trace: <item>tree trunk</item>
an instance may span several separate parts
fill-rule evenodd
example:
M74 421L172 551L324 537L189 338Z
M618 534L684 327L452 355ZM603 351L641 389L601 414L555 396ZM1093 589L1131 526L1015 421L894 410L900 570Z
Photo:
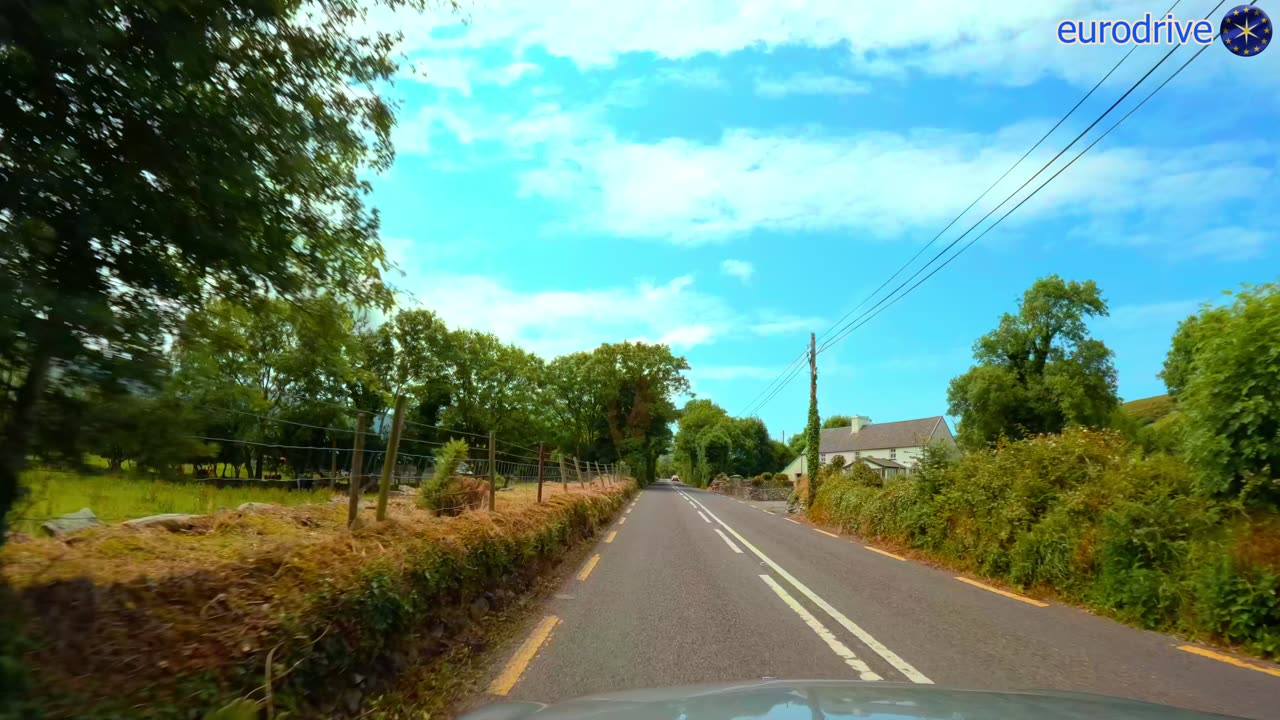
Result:
M261 448L256 455L255 469L252 475L253 479L261 480L263 477L263 473L265 454Z
M35 421L36 408L44 390L52 357L51 349L48 340L42 338L37 341L26 378L16 396L14 407L0 445L0 547L4 544L7 533L7 517L10 510L22 496L23 490L19 484L19 476L24 466Z

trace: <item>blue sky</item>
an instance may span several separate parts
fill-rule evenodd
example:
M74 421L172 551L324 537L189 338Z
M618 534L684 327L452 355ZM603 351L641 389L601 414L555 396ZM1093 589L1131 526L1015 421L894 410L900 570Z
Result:
M374 16L372 24L404 28L408 67L390 93L400 101L396 164L374 182L385 244L404 274L392 280L453 324L488 330L546 357L631 338L667 342L689 359L695 392L739 414L786 366L814 332L823 333L899 267L1017 159L1125 53L1125 47L1058 45L1055 26L1064 18L1134 18L1168 5L1050 0L1035 3L917 2L906 13L889 4L826 0L807 2L489 2L468 5L465 25L454 15ZM1115 352L1122 398L1131 399L1164 392L1157 373L1177 321L1226 289L1276 279L1280 265L1275 209L1280 206L1280 50L1240 59L1215 44L1115 132L992 232L914 292L819 356L819 403L822 414L865 414L880 422L944 413L947 382L970 366L970 347L1038 276L1098 281L1113 312L1093 329ZM1163 47L1142 47L1032 156L934 246L946 244L1024 181L1168 51ZM803 373L758 412L775 435L801 430L808 407ZM1095 131L1103 129L1190 56L1197 46L1180 50ZM1202 17L1214 3L1179 2L1178 17Z

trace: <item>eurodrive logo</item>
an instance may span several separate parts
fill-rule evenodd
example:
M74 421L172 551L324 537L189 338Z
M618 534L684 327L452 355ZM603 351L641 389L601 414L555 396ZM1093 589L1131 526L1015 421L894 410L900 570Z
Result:
M1111 44L1120 45L1198 44L1207 46L1219 37L1227 49L1238 56L1249 57L1258 55L1268 46L1272 37L1272 24L1268 15L1255 5L1241 5L1227 11L1217 29L1209 19L1189 20L1178 20L1172 12L1157 20L1149 13L1135 20L1063 20L1057 26L1057 37L1062 44L1101 45Z

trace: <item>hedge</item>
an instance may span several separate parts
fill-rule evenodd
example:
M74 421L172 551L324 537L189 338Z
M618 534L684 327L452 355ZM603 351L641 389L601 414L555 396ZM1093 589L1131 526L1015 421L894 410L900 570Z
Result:
M938 562L1086 605L1145 628L1178 631L1271 658L1280 657L1280 514L1241 507L1202 495L1195 471L1182 459L1162 454L1146 455L1113 432L1075 430L1037 437L948 460L936 454L913 475L875 487L847 478L832 478L822 485L809 515L815 521L866 537L916 549Z
M277 716L312 717L345 714L379 692L387 681L446 650L450 636L472 625L556 561L566 548L608 523L634 489L629 483L611 491L553 496L545 503L497 513L477 512L442 519L410 507L398 507L389 521L352 532L344 530L345 504L220 514L201 519L190 533L114 528L87 532L70 548L56 540L19 543L4 548L4 573L16 589L24 612L32 713L81 718L198 718L241 697L263 704L269 698Z

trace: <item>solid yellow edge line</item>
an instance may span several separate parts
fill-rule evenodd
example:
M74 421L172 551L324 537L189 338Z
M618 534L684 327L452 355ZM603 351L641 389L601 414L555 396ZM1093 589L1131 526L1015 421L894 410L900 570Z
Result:
M556 616L546 616L536 627L529 637L525 640L497 678L492 682L487 690L488 694L506 696L518 681L527 667L559 621Z
M956 576L955 579L973 586L1025 603L1038 607L1048 607L1047 603L996 588L967 578Z
M1254 665L1237 659L1227 655L1190 645L1182 645L1177 649L1236 666L1261 672L1280 677L1280 670Z
M835 538L839 538L840 536L834 533L829 532L818 528L814 528L814 530L827 536Z
M906 561L906 558L871 546L863 546L868 550L901 561Z
M600 560L601 556L597 553L588 561L582 570L577 576L580 581L585 581L596 566Z
M622 518L621 518L618 524L620 526L626 523L626 518L624 517Z
M617 531L616 530L610 531L603 541L607 544L610 543L614 540L617 535Z

